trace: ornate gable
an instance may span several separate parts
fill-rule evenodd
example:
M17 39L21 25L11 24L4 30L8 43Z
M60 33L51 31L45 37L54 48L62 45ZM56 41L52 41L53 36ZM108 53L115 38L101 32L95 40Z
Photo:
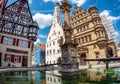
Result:
M87 14L89 13L85 10L79 7L76 7L73 12L72 15L72 17L70 18L72 18L85 13Z
M17 0L17 1L5 8L4 13L3 11L2 19L0 19L0 31L3 32L11 34L15 34L16 36L16 34L20 36L28 37L28 35L31 35L31 32L35 34L36 36L36 32L38 31L36 31L38 28L38 26L34 25L35 22L33 21L29 7L28 2L28 0Z
M76 7L74 10L70 19L70 24L72 29L74 26L79 26L80 24L84 24L90 17L91 14L87 11L79 7Z
M29 24L27 23L32 23L33 21L30 11L29 6L27 0L19 0L15 2L6 8L4 12L5 17L3 18L7 19L11 20L9 21L15 22L28 26Z

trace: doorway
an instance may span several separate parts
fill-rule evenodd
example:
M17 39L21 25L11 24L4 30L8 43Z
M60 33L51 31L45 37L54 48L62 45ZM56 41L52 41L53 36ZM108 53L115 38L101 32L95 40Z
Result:
M58 65L60 66L61 62L61 58L60 56L57 60Z
M27 56L23 56L22 59L22 67L27 67L28 65L28 57Z
M86 54L81 54L80 57L80 65L86 65L87 64L86 61L83 60L86 59Z
M109 48L108 46L107 50L106 54L107 52L107 57L113 57L113 50L110 46Z

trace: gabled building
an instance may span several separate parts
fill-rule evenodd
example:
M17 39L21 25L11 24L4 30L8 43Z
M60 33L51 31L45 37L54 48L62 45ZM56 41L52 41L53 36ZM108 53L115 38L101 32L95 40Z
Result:
M59 45L59 41L62 36L64 40L64 34L61 21L61 17L60 6L59 2L58 4L57 2L54 8L54 11L53 20L50 31L49 31L46 42L46 64L55 64L60 62L61 58L61 49Z
M36 45L34 45L32 52L32 65L41 65L45 64L45 44L41 44L39 41Z
M86 58L88 59L105 58L109 56L112 57L115 52L115 46L114 41L113 39L109 40L108 41L108 36L105 29L103 25L100 17L98 13L98 9L94 6L91 6L88 10L88 11L83 9L79 7L76 7L73 12L71 17L70 21L72 32L72 39L76 39L76 41L77 41L79 45L77 47L77 52L79 65L96 64L98 63L94 62L86 62L82 60ZM109 52L106 51L108 50Z
M40 54L41 48L40 50L39 45L38 42L35 46L34 59L34 65L40 65Z
M16 63L16 66L19 67L24 67L31 66L32 56L32 46L34 41L36 41L36 39L38 27L37 23L34 21L33 21L31 13L29 8L28 1L29 0L18 0L16 1L7 7L5 9L2 14L2 17L0 17L0 60L1 66L7 66L9 62L11 67L13 63Z
M76 6L73 12L71 18L70 16L70 26L69 23L68 18L69 18L66 13L66 15L64 15L65 19L65 24L68 24L66 25L72 29L70 30L72 34L71 39L71 41L74 41L78 43L77 50L77 61L79 62L79 66L81 65L96 64L99 62L86 62L82 60L86 58L88 59L105 58L109 57L113 57L113 54L117 52L116 51L115 44L113 39L109 39L106 30L103 25L101 19L101 18L98 13L98 9L94 6L89 7L88 11ZM63 45L65 42L65 35L70 35L66 33L67 29L65 30L61 22L60 11L60 7L58 3L57 3L54 10L53 20L52 25L47 38L46 45L46 64L55 64L61 62L61 60L63 60L61 52L61 50L59 42L61 38L62 35L63 39ZM61 33L61 34L59 33L60 31Z
M45 46L46 48L45 44L38 43L38 45L40 49L40 64L43 65L45 64L45 49L46 51Z

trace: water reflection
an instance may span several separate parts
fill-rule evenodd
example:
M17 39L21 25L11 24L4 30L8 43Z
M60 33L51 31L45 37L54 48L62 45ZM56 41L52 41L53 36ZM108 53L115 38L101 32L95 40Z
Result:
M1 74L0 79L0 84L32 84L31 77L31 72L24 71L26 72L9 72Z
M98 68L96 69L92 69L88 70L88 77L89 75L88 80L85 80L89 82L89 83L93 82L91 83L98 83L102 84L100 83L105 84L109 84L120 83L120 81L118 79L119 75L118 77L119 72L115 72L114 69L115 68L110 68L107 73L106 70L102 68ZM118 69L119 69L119 68L118 67Z
M46 79L45 72L36 71L32 71L32 75L33 73L32 78L33 84L46 84L46 80L44 79Z
M61 73L60 75L59 71L46 71L46 84L62 84L61 81Z
M77 74L77 75L74 74L70 75L72 74L67 74L59 73L59 71L48 71L44 72L36 71L31 71L25 72L27 71L21 72L9 72L0 74L0 84L120 84L120 68L110 68L107 73L106 70L102 68L97 68L95 69L83 70L78 73Z

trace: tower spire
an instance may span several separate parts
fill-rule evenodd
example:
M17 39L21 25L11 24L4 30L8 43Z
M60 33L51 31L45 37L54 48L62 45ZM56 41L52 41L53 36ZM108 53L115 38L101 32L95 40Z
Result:
M58 1L56 1L56 4L54 8L53 23L53 24L57 23L61 23L61 16L60 7L60 3L59 5Z

